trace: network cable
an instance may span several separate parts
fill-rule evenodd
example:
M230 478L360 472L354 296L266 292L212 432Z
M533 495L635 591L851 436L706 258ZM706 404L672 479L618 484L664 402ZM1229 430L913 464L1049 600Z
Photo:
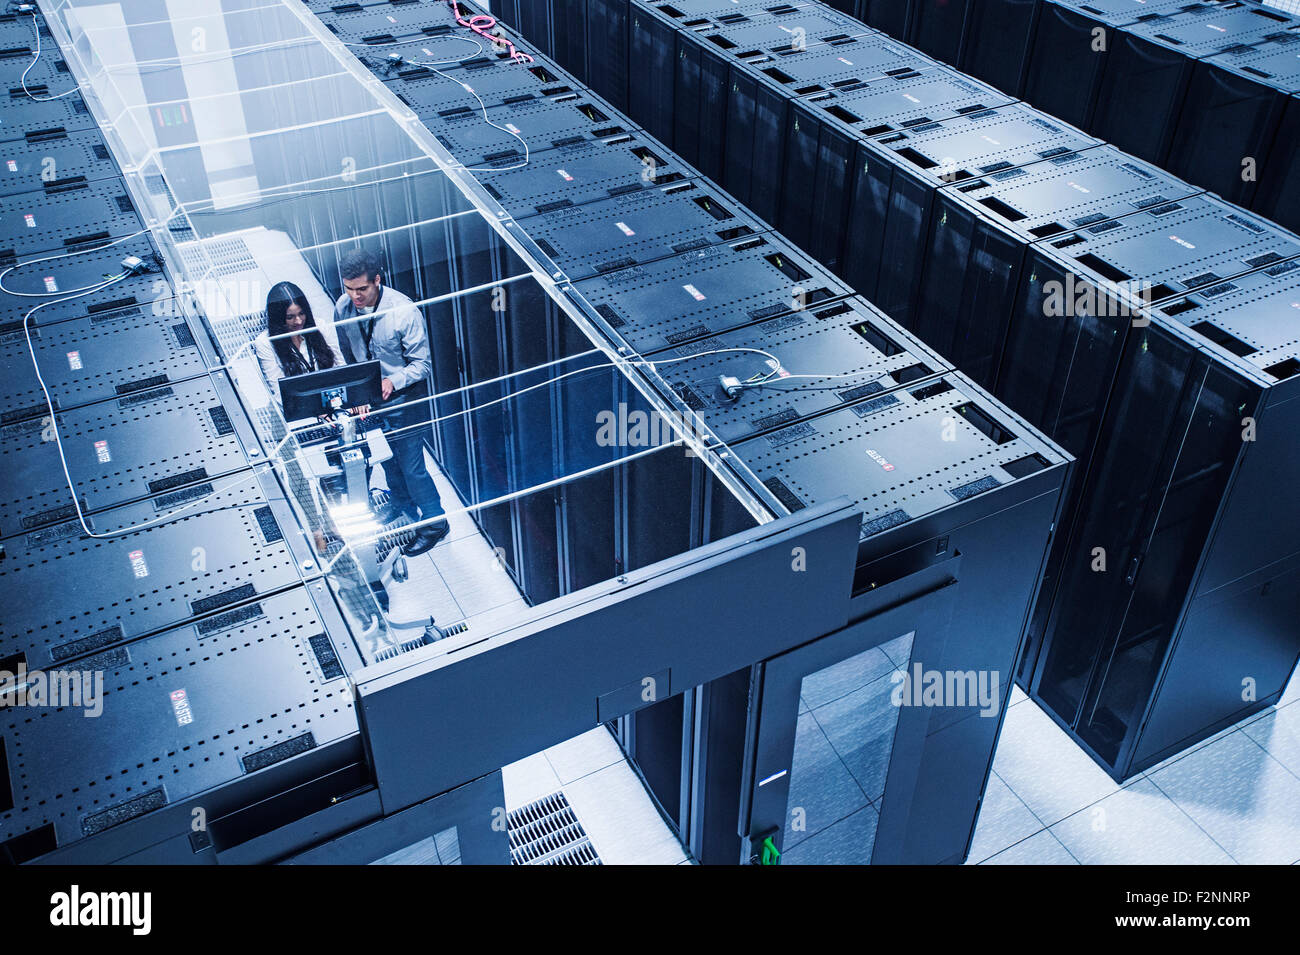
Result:
M30 9L22 12L27 12L31 15L36 37L35 51L31 62L23 72L21 79L21 87L28 97L37 102L44 102L56 100L80 91L80 86L75 85L70 89L62 93L54 95L39 97L33 94L28 88L26 82L27 75L39 60L41 53L41 46L40 25L37 19L38 14L34 4L25 4L20 6L30 6Z
M534 58L530 55L516 49L513 43L503 37L495 35L489 32L497 26L497 21L494 17L484 14L475 14L466 19L461 16L458 5L457 0L448 0L448 4L451 8L458 24L473 31L480 36L495 44L507 47L511 59L520 63L534 63Z

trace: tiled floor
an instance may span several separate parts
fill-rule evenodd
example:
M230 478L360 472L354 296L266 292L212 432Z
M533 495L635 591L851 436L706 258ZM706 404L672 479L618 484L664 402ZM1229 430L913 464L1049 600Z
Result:
M1300 859L1300 683L1294 679L1279 704L1144 772L1121 787L1084 754L1048 716L1016 687L1001 737L968 864L1165 864L1292 864Z

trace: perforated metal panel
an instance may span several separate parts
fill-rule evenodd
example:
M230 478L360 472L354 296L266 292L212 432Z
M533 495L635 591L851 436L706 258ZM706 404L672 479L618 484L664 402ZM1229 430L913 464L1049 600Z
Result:
M143 226L127 193L125 184L119 179L84 180L79 176L44 183L42 189L6 199L0 211L0 260L10 265L20 256L92 247L108 241L142 231Z
M20 71L13 75L7 91L0 89L0 142L18 140L30 133L39 133L60 128L68 130L94 128L96 124L79 92L54 99L44 99L61 90L48 89L45 85L28 83L26 91L19 82Z
M72 481L84 509L92 512L135 499L170 493L247 467L245 448L256 447L252 431L229 386L223 379L200 378L171 384L157 383L152 378L118 384L119 398L58 413L57 426ZM0 445L7 465L0 472L0 536L11 536L66 519L72 504L48 414L25 419L0 428Z
M642 132L629 132L603 140L588 140L535 154L527 167L505 172L478 172L477 178L487 191L514 217L522 218L563 208L606 199L612 196L678 182L694 173L666 147Z
M430 117L451 117L472 110L482 122L482 109L506 105L521 98L534 97L543 100L583 91L578 81L550 63L524 64L487 57L478 57L461 63L436 67L438 71L415 65L390 74L377 70L387 81L388 88L424 120L432 124ZM363 61L376 67L375 54L363 54ZM472 93L461 84L471 86Z
M432 114L420 116L437 140L466 166L512 166L523 162L525 146L510 132L517 132L532 153L588 139L608 138L635 128L608 105L590 94L575 93L543 98L538 97L488 110L491 121L509 132L485 123L481 112L473 111L442 118Z
M938 65L928 57L881 34L875 34L836 41L802 50L792 49L749 58L744 61L749 70L788 95L796 96L849 87L888 75L895 71L920 69Z
M82 707L6 708L1 728L15 807L0 816L0 841L50 825L60 846L357 732L350 687L342 672L326 680L311 641L327 627L304 588L257 601L256 609L228 628L203 633L192 624L130 644L130 658L103 665L102 714L88 719ZM356 653L338 642L330 644L336 660L355 666Z
M636 191L591 204L552 211L523 221L520 226L569 277L575 279L603 274L759 233L766 228L734 199L704 180L692 180L654 189Z
M635 351L646 354L795 310L800 293L804 306L813 306L852 292L829 273L771 233L733 243L711 247L582 281L574 285L583 298Z
M12 141L0 148L0 195L11 196L26 192L41 191L50 180L83 177L90 181L119 177L118 168L110 156L101 134L95 129L78 130L54 130L44 135L32 134Z
M820 4L807 4L798 7L772 4L763 9L741 12L743 5L733 4L706 17L693 17L682 26L708 42L741 59L770 55L781 56L801 45L810 48L823 44L871 34L875 31L859 21Z
M148 379L175 382L203 374L212 357L205 363L203 344L205 332L196 329L179 312L174 299L157 302L157 311L128 308L46 325L34 324L29 329L33 348L29 350L27 337L20 331L0 336L0 379L6 383L8 406L0 417L5 423L49 413L32 365L33 350L43 378L59 408L66 409L118 396L119 385Z
M331 31L348 41L371 44L391 43L395 39L416 36L438 37L457 30L455 14L448 3L437 0L378 0L380 2L327 4L315 9L316 14ZM400 51L405 53L413 49L418 56L418 46L403 46Z
M790 512L846 492L861 506L864 518L863 539L1016 481L1022 473L1033 473L1060 459L1025 426L955 373L875 398L869 397L854 405L736 445L734 451Z
M507 830L510 842L511 863L515 865L601 865L600 860L586 833L563 792L557 792L509 813L507 820Z
M25 593L27 600L10 603L0 624L1 658L22 653L29 669L79 665L131 656L122 646L137 637L199 617L214 617L218 630L222 613L300 582L299 562L311 556L299 540L296 524L274 481L241 475L218 479L96 515L91 528L108 539L88 538L75 519L5 539L6 559L0 563L0 586L8 593ZM160 520L165 522L120 535L116 532Z
M660 366L660 373L687 407L697 412L722 441L732 443L762 432L779 430L793 421L883 393L949 369L946 361L862 299L850 298L792 313L721 335L700 339L660 356L687 359ZM759 387L746 389L737 401L726 398L719 380L723 374L743 381L774 376ZM781 363L781 375L775 375L766 354L725 349L755 349L772 356ZM808 376L784 380L783 375Z

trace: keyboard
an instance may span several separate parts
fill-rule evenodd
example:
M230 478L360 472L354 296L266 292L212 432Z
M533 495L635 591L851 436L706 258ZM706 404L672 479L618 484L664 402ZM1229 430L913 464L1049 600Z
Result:
M342 426L337 424L329 424L312 427L294 433L300 447L317 445L342 438Z

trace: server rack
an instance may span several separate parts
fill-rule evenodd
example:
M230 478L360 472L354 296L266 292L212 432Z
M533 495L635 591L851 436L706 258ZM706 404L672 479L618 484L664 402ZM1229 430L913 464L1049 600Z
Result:
M956 63L959 69L1013 96L1020 96L1023 87L1025 70L1031 50L1040 7L1040 0L981 0L967 9L961 53Z
M315 12L318 19L332 32L346 42L383 47L399 40L423 36L433 38L444 36L456 28L456 16L449 3L438 0L374 0L374 2L325 5Z
M1047 543L1029 530L1055 513L1067 458L997 402L958 373L949 373L885 392L733 446L734 453L785 511L797 511L829 496L849 494L863 511L854 594L867 595L899 574L961 556L959 605L953 609L946 640L941 647L917 637L907 666L998 674L1000 695L1007 695L1028 604L1034 600ZM963 858L1000 728L1000 719L981 715L970 706L944 706L930 711L917 746L922 772L906 808L889 805L897 797L886 786L881 815L910 811L928 823L909 834L906 857L934 862ZM1003 548L1013 548L1021 575L995 568L988 556Z
M741 325L813 306L853 293L826 270L770 232L730 243L692 250L675 257L579 281L574 288L602 319L612 338L624 341L634 352L645 355L710 336Z
M451 116L469 113L482 120L482 108L504 106L530 98L546 99L573 94L581 88L576 80L549 64L534 63L526 65L480 57L435 72L423 66L415 65L383 74L389 89L405 104L422 117Z
M897 155L878 162L879 150L866 141L876 135L890 151L908 134L926 135L934 123L961 116L982 116L987 109L1003 107L1009 102L995 90L943 68L921 72L910 70L847 90L826 92L793 101L779 220L786 233L888 313L905 312L914 286L920 221L909 221L886 239L880 230L885 218L880 207L892 200L892 191L881 194L878 180L897 164ZM926 206L937 177L917 177L929 180L912 194L923 194ZM898 242L885 265L878 255L886 242ZM953 156L943 152L941 164Z
M907 42L911 45L940 61L954 66L958 64L963 45L971 8L980 5L969 0L913 0L911 7L910 29L906 36Z
M102 136L97 129L72 130L53 129L38 133L30 133L6 144L0 164L0 196L6 197L43 190L51 181L79 179L88 182L118 178L118 168L111 158Z
M477 179L511 216L523 218L565 207L578 206L634 191L672 184L694 175L694 171L661 143L642 132L629 132L602 140L590 140L538 153L526 167L502 172L478 172Z
M1 436L8 465L0 476L0 534L7 535L66 519L72 511L71 491L61 463L60 441L71 481L83 512L91 513L132 500L171 494L248 467L247 451L256 447L256 437L240 410L230 386L220 376L167 383L150 376L115 386L116 399L61 411L54 416L26 417L3 428ZM58 428L59 442L54 441L52 428Z
M688 180L654 189L641 189L587 205L561 208L531 218L520 224L547 256L573 280L611 272L762 232L763 225L730 197L704 180Z
M57 268L20 264L3 278L5 287L23 296L0 295L0 335L22 331L24 317L30 313L29 325L49 324L64 317L83 317L100 316L117 309L143 309L162 308L173 292L162 275L161 260L149 236L140 236L111 246L98 245L57 260ZM73 299L32 310L39 303L29 296L37 295L55 296L70 289L92 288L103 283L105 278L123 272L122 261L128 256L140 257L148 271L127 276L103 288L79 294Z
M723 186L767 222L779 221L785 146L791 121L790 102L797 96L854 86L898 72L899 76L935 64L927 58L877 34L840 41L778 57L767 54L745 60L743 69L732 71L726 114Z
M95 124L80 93L46 99L55 92L39 84L29 84L26 90L16 82L9 88L7 97L0 98L0 141L8 142L22 139L29 134L40 134L48 130L94 128Z
M1108 56L1090 131L1137 156L1163 165L1170 157L1170 146L1196 59L1259 42L1271 34L1300 28L1300 21L1267 7L1235 1L1153 17L1119 28ZM1189 108L1198 112L1201 104L1190 101ZM1207 148L1222 148L1222 144L1210 144Z
M1031 686L1034 697L1117 779L1121 781L1275 701L1284 689L1300 651L1294 620L1300 605L1300 559L1293 536L1280 530L1295 523L1294 506L1271 491L1280 474L1295 473L1297 447L1286 433L1295 426L1298 355L1289 304L1295 300L1297 268L1286 263L1160 307L1126 343L1095 461L1086 478L1085 503L1069 534L1064 565Z
M1201 191L1108 145L1049 158L1046 162L993 172L939 188L922 242L926 244L916 306L903 322L949 357L957 368L980 384L1000 394L997 377L1009 319L1023 278L1028 248L1034 243L1076 228L1102 228L1102 223L1197 196Z
M793 422L951 370L948 362L863 299L854 296L769 319L684 345L661 354L675 360L661 372L683 405L702 416L716 437L728 444L784 428ZM760 386L748 388L737 398L728 397L720 383L724 375L743 382L764 379Z
M18 258L49 252L83 249L142 232L143 226L121 178L88 181L78 175L45 182L40 190L9 197L0 213L0 226L7 238L6 248L0 249L0 261L15 265Z
M1040 0L1038 18L1026 64L1022 94L1024 98L1049 114L1090 131L1097 97L1108 55L1115 41L1117 28L1184 7L1184 0Z
M1300 35L1289 34L1252 47L1242 47L1195 62L1184 108L1179 115L1166 165L1173 171L1235 202L1248 205L1289 228L1296 228L1300 221L1283 213L1267 199L1277 184L1288 177L1295 144L1281 128L1293 93L1300 92Z
M29 323L31 349L22 328L0 334L0 379L5 382L7 406L0 418L5 424L49 414L43 392L32 369L35 361L58 409L67 409L121 396L118 387L134 381L149 380L164 384L202 375L217 361L202 331L180 315L173 300L162 300L157 309L143 315L138 309L128 308L45 323Z
M1292 229L1300 229L1300 185L1283 162L1275 160L1266 164L1262 170L1253 208L1262 214ZM1281 113L1278 130L1270 156L1279 158L1296 155L1300 148L1300 92L1286 98Z
M466 166L477 171L478 167L500 168L524 163L525 155L547 149L616 136L636 127L628 123L607 104L590 94L583 92L544 98L535 97L487 110L494 127L484 122L481 112L468 110L449 116L422 115L435 138Z

